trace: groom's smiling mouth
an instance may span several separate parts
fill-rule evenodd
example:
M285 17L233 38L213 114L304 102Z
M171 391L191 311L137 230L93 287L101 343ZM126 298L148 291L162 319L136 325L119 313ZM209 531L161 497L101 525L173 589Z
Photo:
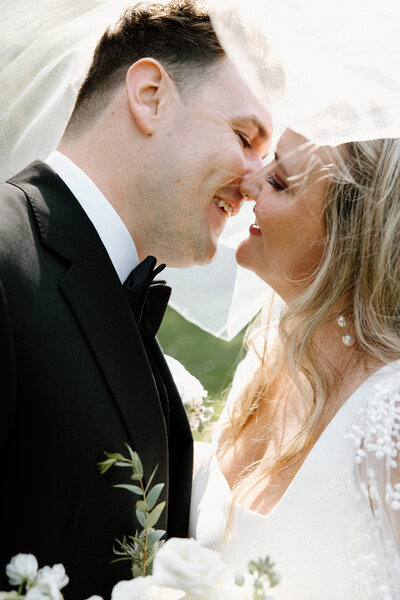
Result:
M224 215L228 218L234 216L239 213L241 207L243 202L244 198L240 191L238 186L233 184L222 187L214 197L214 201L217 206Z
M227 202L226 200L219 198L215 195L214 200L216 204L228 218L232 216L234 212L232 205Z

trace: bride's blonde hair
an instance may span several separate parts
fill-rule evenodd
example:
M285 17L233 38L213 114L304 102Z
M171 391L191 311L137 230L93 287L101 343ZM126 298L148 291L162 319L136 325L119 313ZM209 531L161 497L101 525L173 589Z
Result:
M260 431L261 439L268 443L276 426L274 420L275 408L271 399L274 388L282 379L282 375L293 382L300 392L306 414L299 432L283 447L274 461L262 458L246 469L235 486L236 498L243 498L250 487L264 477L295 462L299 452L312 446L322 431L321 418L327 408L327 401L333 389L335 369L318 351L315 341L319 331L343 312L348 316L361 358L368 354L387 362L400 358L400 140L395 138L345 144L346 163L336 165L330 172L324 200L324 218L326 230L326 240L322 259L305 290L284 310L279 323L278 338L271 347L266 341L260 355L260 366L251 381L236 401L228 422L221 436L221 453L239 439L243 429L260 406L268 406L272 421ZM247 336L248 344L252 344L259 335L259 325L252 327ZM266 325L263 334L266 340Z

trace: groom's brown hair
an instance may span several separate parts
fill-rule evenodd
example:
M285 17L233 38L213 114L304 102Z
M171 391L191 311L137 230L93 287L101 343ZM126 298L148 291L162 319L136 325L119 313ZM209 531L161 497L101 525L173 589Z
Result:
M73 129L81 130L82 126L106 108L116 90L125 80L126 72L133 63L142 58L150 57L159 61L174 81L182 96L196 85L212 66L225 56L211 23L209 15L197 5L196 0L179 0L163 4L142 2L125 10L116 25L108 28L100 39L95 50L92 63L79 91L66 131L73 133Z

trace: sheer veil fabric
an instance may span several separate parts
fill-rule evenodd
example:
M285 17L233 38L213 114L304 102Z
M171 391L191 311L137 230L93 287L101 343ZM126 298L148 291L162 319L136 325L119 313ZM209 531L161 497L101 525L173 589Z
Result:
M214 24L228 54L237 64L243 77L264 103L271 107L277 130L289 125L314 141L334 144L348 140L400 136L400 43L399 26L400 6L396 0L357 0L329 3L313 0L206 0L205 4L212 11ZM125 0L18 0L15 4L0 0L2 16L0 27L0 106L3 122L0 138L0 173L2 181L36 158L44 159L55 147L62 132L97 40L106 26L116 21L123 8L131 3ZM230 340L256 313L272 292L254 274L236 266L235 250L240 240L245 238L252 219L251 205L229 222L221 238L216 260L210 266L166 270L166 276L173 289L171 303L184 317L217 336Z
M272 111L277 130L289 126L317 143L337 144L346 141L400 136L400 4L398 0L336 0L332 2L315 0L207 0L216 29L227 52L255 93ZM0 0L0 110L3 118L0 139L0 179L11 176L34 158L44 159L56 147L97 40L106 26L117 19L128 0L24 0ZM400 507L399 451L400 447L400 385L373 389L348 433L355 449L354 463L349 466L349 494L356 494L365 510L371 510L376 522L375 538L383 549L379 559L385 559L394 593L372 597L367 590L361 598L398 598L400 576L398 535ZM261 307L271 291L251 273L237 267L234 256L237 243L245 237L252 214L249 207L229 223L222 237L217 258L210 266L167 270L166 277L174 289L170 304L187 318L216 335L230 340ZM354 549L360 564L358 570L361 580L364 575L362 548L365 531L361 522L355 525Z
M400 115L398 109L400 98L400 6L397 0L361 0L326 2L314 0L207 0L215 28L226 51L236 64L242 76L264 103L271 103L274 121L285 127L291 127L315 143L336 145L342 142L400 136Z

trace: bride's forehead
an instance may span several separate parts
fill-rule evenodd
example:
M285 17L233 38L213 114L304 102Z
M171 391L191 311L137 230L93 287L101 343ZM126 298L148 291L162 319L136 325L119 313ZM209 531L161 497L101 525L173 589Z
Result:
M277 153L285 164L289 175L300 174L301 171L309 171L330 165L338 162L341 153L339 149L328 145L323 146L319 146L315 144L301 134L290 129L286 129L281 136L277 144Z

